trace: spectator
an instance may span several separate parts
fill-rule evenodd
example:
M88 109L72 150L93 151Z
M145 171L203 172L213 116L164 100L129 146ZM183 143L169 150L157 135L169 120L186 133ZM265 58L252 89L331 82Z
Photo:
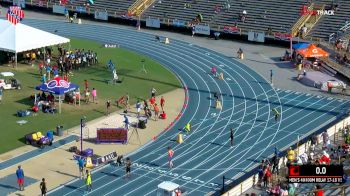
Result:
M288 195L294 195L295 193L295 188L293 184L288 184Z
M42 178L42 182L40 184L41 195L44 196L46 196L47 188L46 181L45 183L45 178Z
M22 191L24 190L24 172L22 168L21 170L21 166L18 166L18 169L16 170L17 182L19 186L19 190Z
M136 105L137 113L137 117L141 116L140 115L141 108L142 106L140 101L138 99Z
M0 105L2 103L3 91L3 87L0 87Z
M97 105L97 91L94 87L91 92L92 98L93 103L95 103L95 100Z
M330 146L330 141L329 136L327 132L328 131L324 131L322 134L323 142L323 148L326 148Z
M261 183L263 180L263 178L264 174L263 169L261 164L258 169L258 181L257 185L260 187L261 187Z
M108 116L110 113L111 102L109 98L106 102L106 115Z
M161 119L166 119L166 115L165 111L162 111L161 115L160 116Z
M151 97L155 97L157 92L157 90L153 87L152 86L151 93Z
M160 103L160 105L163 112L164 110L165 100L163 96L161 96Z
M343 59L344 60L342 60L344 64L348 63L348 59L346 55L347 54L344 54Z
M155 118L156 121L158 117L159 119L159 108L157 104L155 102L154 106Z
M295 159L295 153L293 149L291 148L293 147L290 147L287 154L287 158L290 163L292 163Z
M315 187L315 192L314 190L315 196L323 196L324 192L321 187L321 186L317 184Z
M315 150L315 146L317 145L318 138L317 140L317 135L315 133L311 136L310 140L311 144L310 148L312 148L309 150L314 151Z
M272 159L273 168L272 169L272 173L273 173L278 175L279 173L279 158L276 154Z
M85 163L84 159L81 157L78 158L78 163L80 178L82 179L84 176L84 171L83 171Z

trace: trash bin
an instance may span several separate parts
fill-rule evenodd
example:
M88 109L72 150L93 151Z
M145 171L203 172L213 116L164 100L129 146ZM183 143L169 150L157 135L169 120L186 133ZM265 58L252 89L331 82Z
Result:
M63 126L57 126L56 129L56 135L59 136L63 136Z

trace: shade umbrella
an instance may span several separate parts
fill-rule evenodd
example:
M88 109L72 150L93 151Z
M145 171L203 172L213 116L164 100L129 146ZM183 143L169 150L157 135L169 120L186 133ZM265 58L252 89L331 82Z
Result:
M296 43L298 44L294 44L293 43L292 48L296 50L308 48L307 47L311 44L307 43Z
M68 82L59 77L55 77L54 79L46 83L44 83L38 86L36 86L36 90L39 90L45 92L51 93L59 96L59 113L61 113L61 95L65 95L64 94L75 90L79 88L79 86L75 84Z
M320 48L317 47L313 44L310 45L310 46L304 49L301 49L297 50L297 53L301 55L305 58L316 57L328 57L329 55L329 53Z

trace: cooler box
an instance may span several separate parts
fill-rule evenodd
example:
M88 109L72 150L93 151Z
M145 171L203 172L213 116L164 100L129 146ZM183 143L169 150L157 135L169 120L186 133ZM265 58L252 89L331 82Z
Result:
M54 136L53 131L48 131L46 135L51 141L53 138L53 134Z

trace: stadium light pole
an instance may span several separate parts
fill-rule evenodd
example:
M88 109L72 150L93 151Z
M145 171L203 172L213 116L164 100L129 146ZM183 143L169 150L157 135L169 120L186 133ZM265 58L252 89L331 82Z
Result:
M80 152L84 151L83 150L83 128L85 125L85 121L86 117L84 115L81 119L80 124L81 125L80 128L81 128L80 131Z

